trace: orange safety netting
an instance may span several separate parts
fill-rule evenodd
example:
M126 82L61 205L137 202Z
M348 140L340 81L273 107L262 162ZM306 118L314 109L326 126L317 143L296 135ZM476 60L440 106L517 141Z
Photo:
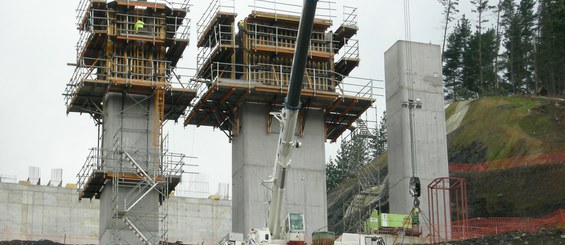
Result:
M499 217L485 218L475 218L464 221L457 221L452 223L452 239L457 240L474 238L486 235L492 235L514 231L530 232L534 233L538 231L542 228L554 228L561 224L565 224L565 209L559 209L546 216L539 218L503 218Z
M449 172L482 172L490 170L501 169L505 169L515 167L520 167L536 165L550 164L561 163L565 163L565 152L553 152L555 153L550 153L528 156L514 157L505 159L486 162L478 163L449 163Z

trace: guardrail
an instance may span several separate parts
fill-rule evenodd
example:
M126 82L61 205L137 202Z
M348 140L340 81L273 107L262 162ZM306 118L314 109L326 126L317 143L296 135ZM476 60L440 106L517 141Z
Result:
M252 5L248 5L255 11L263 11L273 13L277 16L278 14L285 15L292 15L299 16L301 15L302 3L301 1L288 1L266 0L254 0ZM325 1L321 0L323 1L318 1L316 13L315 18L329 20L331 20L336 17L333 13L337 10L332 6L337 2L333 1Z
M80 59L71 78L64 91L65 100L65 104L69 106L73 97L76 95L77 88L82 86L82 83L86 80L97 80L120 79L124 79L128 81L136 80L137 83L145 83L149 86L156 86L164 82L172 88L181 88L198 89L201 85L190 81L182 82L174 67L170 66L170 61L149 59L134 58L122 56L114 56L110 59L90 58L84 58Z
M210 76L197 81L201 83L209 84L234 77L240 82L247 83L249 88L259 84L277 87L282 90L287 89L291 68L290 66L267 64L245 65L238 65L230 63L225 63L215 62L210 67ZM375 98L379 95L378 91L383 89L381 80L345 76L336 72L322 69L317 69L307 68L305 71L305 81L302 89L311 90L315 92L335 92L343 96L353 96L363 98Z
M101 2L94 0L79 0L76 10L76 14L75 18L76 24L78 29L81 29L81 26L85 20L87 14L92 8L92 2ZM160 5L164 5L169 8L174 9L178 9L183 10L188 12L190 7L190 0L148 0L144 2L147 4L154 4L155 6ZM129 4L130 2L129 0L125 1ZM131 1L134 2L139 2L137 1Z
M355 39L345 39L344 42L344 46L339 50L338 55L339 59L352 59L359 58L359 40Z
M228 13L235 13L235 0L213 0L203 14L197 23L197 40L200 40L206 27L211 24L212 19L216 17L217 14L221 12Z
M250 49L255 49L259 46L270 46L276 49L279 48L288 48L294 50L296 44L298 29L275 26L264 25L256 23L247 23L244 31L247 37L247 41L246 46ZM313 31L310 41L310 51L315 52L331 52L331 36L327 36L326 33L322 32Z
M343 6L343 23L344 25L357 26L358 20L358 9L354 7L347 6Z
M115 36L125 36L126 39L133 38L138 38L151 39L154 41L160 41L173 40L171 41L183 40L188 41L190 34L190 26L191 20L187 17L170 16L162 17L156 17L144 15L135 15L122 13L118 13L111 19L107 9L97 9L91 7L91 0L81 0L77 9L77 16L80 15L77 20L77 27L80 32L79 39L77 43L77 58L79 58L89 41L93 36L93 34L105 34ZM188 12L188 1L179 2L171 1L162 1L163 3L167 2L168 6L179 6L183 8ZM143 28L135 29L135 24L137 20L141 20L145 23Z
M208 35L208 38L200 49L197 55L197 66L200 70L201 67L218 48L227 47L235 47L235 36L231 29L232 27L229 25L215 25L213 31L212 35Z
M120 173L125 172L137 172L140 165L147 174L152 177L161 176L165 177L182 175L184 173L185 161L188 157L186 155L178 153L171 153L160 149L136 147L124 147L117 149L91 148L85 162L77 175L77 188L79 192L83 190L91 175L96 171ZM123 156L122 152L126 152L138 162L139 166L132 166Z

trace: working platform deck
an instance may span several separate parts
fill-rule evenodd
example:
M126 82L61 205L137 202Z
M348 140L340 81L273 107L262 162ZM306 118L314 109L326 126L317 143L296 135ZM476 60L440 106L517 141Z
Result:
M343 24L338 27L338 29L333 33L334 49L334 53L338 53L341 48L345 45L347 40L351 38L355 35L357 34L358 28L356 25L351 25Z
M109 80L84 80L78 84L73 95L69 95L70 99L67 106L67 113L72 112L79 112L90 113L94 116L97 115L101 118L102 102L105 95L110 92L124 92L133 94L152 95L157 87L164 87L168 85L162 82L153 82L141 80L111 79ZM180 117L196 96L196 90L183 88L171 88L166 90L165 95L164 119L169 120L176 120Z
M119 179L123 183L128 183L131 187L138 183L144 181L143 177L136 175L136 173L120 173L110 172L102 170L93 170L81 190L79 190L79 199L85 198L90 199L94 198L99 199L103 189L108 182L112 182L112 179L115 178ZM157 182L162 182L156 188L162 191L163 190L168 190L167 196L174 191L176 187L181 181L181 175L176 175L172 176L158 176L153 179ZM167 185L166 187L163 185Z
M189 113L184 123L185 125L210 126L216 127L226 130L231 130L232 125L229 124L238 120L233 112L245 102L258 103L268 105L281 105L287 92L287 88L267 85L260 83L249 82L245 80L219 79L210 86L207 92L203 94L201 98ZM325 109L326 138L332 141L334 141L357 119L372 105L373 99L346 95L344 95L335 92L325 91L317 91L309 89L302 89L302 95L303 107Z
M236 13L218 11L218 12L215 13L214 17L211 18L212 22L211 20L207 25L203 26L201 30L199 30L197 45L197 47L204 47L208 43L207 40L208 36L215 32L214 30L217 26L224 25L232 25L234 22L237 15Z
M360 58L356 57L343 57L336 63L334 68L336 72L345 76L349 75L359 64L360 62ZM338 76L337 79L344 78L339 76Z

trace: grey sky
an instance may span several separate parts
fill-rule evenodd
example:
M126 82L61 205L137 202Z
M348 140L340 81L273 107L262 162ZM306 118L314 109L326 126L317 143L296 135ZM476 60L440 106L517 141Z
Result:
M27 178L28 165L41 167L44 184L50 179L51 168L63 168L63 183L76 182L75 176L85 161L89 148L96 146L97 131L93 121L88 115L66 114L62 93L72 74L73 68L65 65L74 62L76 56L75 45L79 35L75 25L75 9L78 1L63 0L35 1L7 1L3 3L3 12L0 16L2 25L0 43L0 81L4 91L0 99L0 175L15 175L20 179ZM404 30L403 1L399 0L337 0L333 7L337 9L335 24L342 22L342 4L359 8L359 32L361 64L351 75L360 77L384 79L383 53L397 40L405 38ZM206 173L211 183L210 190L214 191L218 182L231 182L231 147L222 132L203 127L197 128L190 126L185 128L180 124L169 122L166 127L169 132L171 151L184 153L198 158L190 162L201 166L188 170ZM441 7L436 0L411 0L411 36L413 41L441 44ZM191 41L196 38L196 24L210 0L192 0L191 19ZM191 45L184 54L184 58L177 66L196 67L194 40ZM249 13L248 7L253 1L236 0L236 9L241 19ZM327 144L327 155L335 155L338 144ZM378 104L384 109L384 98L380 97Z

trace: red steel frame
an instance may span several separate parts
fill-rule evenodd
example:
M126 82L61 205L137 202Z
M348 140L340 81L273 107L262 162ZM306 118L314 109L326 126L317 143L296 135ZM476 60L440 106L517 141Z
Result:
M456 240L465 239L468 234L468 212L467 201L466 184L465 179L461 178L441 177L433 180L428 186L428 199L430 226L430 235L433 243L445 240ZM457 221L458 226L453 225L453 221ZM452 217L448 220L448 215ZM453 211L451 207L455 207Z

